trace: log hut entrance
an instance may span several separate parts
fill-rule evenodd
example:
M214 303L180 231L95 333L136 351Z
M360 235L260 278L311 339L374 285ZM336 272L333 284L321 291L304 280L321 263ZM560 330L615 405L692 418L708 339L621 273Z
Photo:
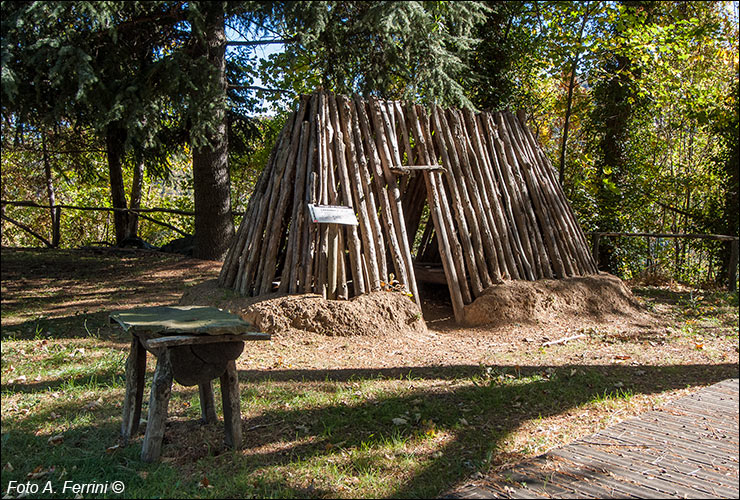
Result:
M545 155L522 118L507 112L481 113L373 99L351 98L323 92L303 97L283 129L261 175L219 277L219 285L253 297L277 290L286 293L317 293L329 299L343 299L390 287L406 290L420 306L417 279L448 284L456 320L462 322L464 308L489 287L509 279L531 280L574 276L597 273L583 233ZM315 223L308 206L345 206L357 218L356 224Z

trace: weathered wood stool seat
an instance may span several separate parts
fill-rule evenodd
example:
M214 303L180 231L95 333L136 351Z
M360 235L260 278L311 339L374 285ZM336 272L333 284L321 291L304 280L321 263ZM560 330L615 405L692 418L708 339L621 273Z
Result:
M238 380L235 361L244 349L244 341L271 339L269 334L254 331L252 325L237 316L216 308L199 306L159 306L139 308L110 313L110 321L132 334L131 348L126 365L126 392L123 408L121 437L124 444L137 432L141 416L147 351L157 356L157 363L152 383L146 430L141 455L142 460L149 462L157 460L160 455L173 377L179 383L186 386L199 385L202 421L209 423L217 421L212 380L220 377L225 429L225 445L237 449L241 444L241 419Z

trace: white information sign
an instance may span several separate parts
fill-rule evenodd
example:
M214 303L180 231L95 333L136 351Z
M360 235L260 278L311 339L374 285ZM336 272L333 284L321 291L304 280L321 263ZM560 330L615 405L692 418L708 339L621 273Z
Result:
M343 206L321 205L308 204L309 211L311 216L312 222L317 223L328 223L350 225L358 225L358 221L352 208Z

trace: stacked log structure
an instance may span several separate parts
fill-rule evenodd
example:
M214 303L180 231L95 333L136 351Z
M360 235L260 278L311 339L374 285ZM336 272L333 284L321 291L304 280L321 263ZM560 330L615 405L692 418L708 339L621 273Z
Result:
M597 271L582 230L549 161L523 120L509 112L481 113L374 99L351 98L321 92L301 98L298 109L290 115L262 172L220 274L218 283L248 297L276 291L287 293L316 293L330 299L343 299L392 286L404 289L419 303L416 275L422 266L441 265L450 293L456 320L462 321L464 306L482 294L486 288L509 279L535 280L593 274ZM351 206L359 225L313 223L307 205Z

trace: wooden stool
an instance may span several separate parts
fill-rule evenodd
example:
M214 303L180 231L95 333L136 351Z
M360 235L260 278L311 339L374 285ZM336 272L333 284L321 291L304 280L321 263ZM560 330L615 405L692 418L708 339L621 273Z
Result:
M141 456L144 462L156 461L160 455L173 379L185 386L198 385L202 420L208 424L217 421L212 380L220 377L224 417L226 446L238 449L242 440L239 387L235 361L242 352L245 341L271 339L269 334L251 331L252 325L229 313L215 308L191 306L187 307L155 307L134 309L110 314L110 321L119 325L133 336L126 368L126 393L123 405L123 417L121 436L124 446L138 430L141 414L147 351L158 357L151 389L146 431Z

